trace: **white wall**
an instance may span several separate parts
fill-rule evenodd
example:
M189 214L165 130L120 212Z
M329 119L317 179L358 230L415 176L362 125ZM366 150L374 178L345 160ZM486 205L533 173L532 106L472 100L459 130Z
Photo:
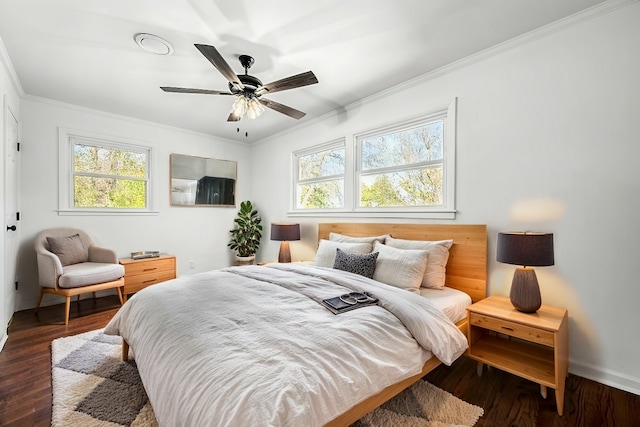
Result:
M22 198L22 235L18 270L20 285L18 300L18 310L35 307L39 290L33 240L36 234L43 229L61 226L71 226L83 229L89 233L97 244L114 249L120 257L128 257L133 250L158 250L176 255L179 276L232 265L231 254L226 245L237 209L220 207L170 207L169 154L174 153L238 161L237 202L249 198L251 163L248 146L219 140L203 135L39 99L25 98L22 102L23 131L21 188ZM58 216L58 127L77 129L134 140L154 146L156 154L156 172L153 180L156 187L159 214L154 216ZM43 306L64 301L55 296L46 295ZM195 264L195 268L189 268L191 259Z
M606 14L541 32L538 37L527 37L470 60L358 104L261 143L250 152L254 160L253 184L258 189L252 197L261 207L266 223L286 219L289 203L291 151L346 136L349 142L355 133L446 108L453 98L458 97L457 182L457 223L487 223L489 231L489 294L508 295L514 267L495 262L496 232L522 229L554 232L556 266L537 269L544 303L567 307L570 318L570 370L574 373L640 394L640 343L634 330L640 323L640 290L636 270L640 229L637 212L640 207L640 142L640 6L639 2ZM291 243L292 259L313 258L317 222L344 221L344 218L294 218L302 224L303 241ZM278 244L266 241L259 256L263 259L276 259Z

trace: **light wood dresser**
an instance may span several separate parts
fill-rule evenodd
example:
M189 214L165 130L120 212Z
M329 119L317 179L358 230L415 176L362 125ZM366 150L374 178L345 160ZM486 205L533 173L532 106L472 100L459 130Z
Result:
M158 257L134 260L130 258L123 258L118 261L123 265L125 269L123 296L125 302L129 295L139 291L149 286L165 281L176 278L176 257L168 254L162 254Z
M491 296L467 307L469 326L468 332L469 346L467 355L478 362L478 375L482 374L483 363L492 366L540 384L542 397L547 398L547 386L555 390L557 409L559 416L563 413L565 382L568 372L568 315L565 309L544 305L535 313L523 313L516 310L507 297Z

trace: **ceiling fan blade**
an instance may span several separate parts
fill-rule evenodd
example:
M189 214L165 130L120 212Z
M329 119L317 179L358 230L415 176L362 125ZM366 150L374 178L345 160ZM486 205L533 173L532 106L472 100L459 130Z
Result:
M167 92L184 93L205 94L218 95L234 95L230 92L225 92L213 90L195 89L188 88L172 87L160 87L163 91Z
M242 116L237 115L232 111L229 116L227 120L228 122L232 122L239 121L241 120Z
M220 54L213 46L200 44L195 44L195 46L216 68L228 81L239 89L243 89L244 85L240 81L238 77L229 65Z
M300 111L279 103L269 100L262 98L258 98L259 102L266 107L274 110L298 120L305 116L307 114Z
M261 94L272 93L318 83L318 81L312 70L307 72L292 76L270 83L264 85L256 90L256 94Z

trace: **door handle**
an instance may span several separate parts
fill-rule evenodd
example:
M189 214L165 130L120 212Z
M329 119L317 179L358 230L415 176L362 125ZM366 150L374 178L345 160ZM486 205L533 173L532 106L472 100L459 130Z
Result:
M16 231L17 228L16 225L11 225L13 226L8 226L6 227L7 231Z

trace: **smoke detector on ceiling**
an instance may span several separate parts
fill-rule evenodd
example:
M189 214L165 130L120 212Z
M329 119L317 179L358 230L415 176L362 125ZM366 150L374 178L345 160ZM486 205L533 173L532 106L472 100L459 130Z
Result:
M139 33L134 36L135 42L144 50L154 54L161 55L169 55L173 53L174 49L172 45L167 41L160 37L152 34L144 33Z

